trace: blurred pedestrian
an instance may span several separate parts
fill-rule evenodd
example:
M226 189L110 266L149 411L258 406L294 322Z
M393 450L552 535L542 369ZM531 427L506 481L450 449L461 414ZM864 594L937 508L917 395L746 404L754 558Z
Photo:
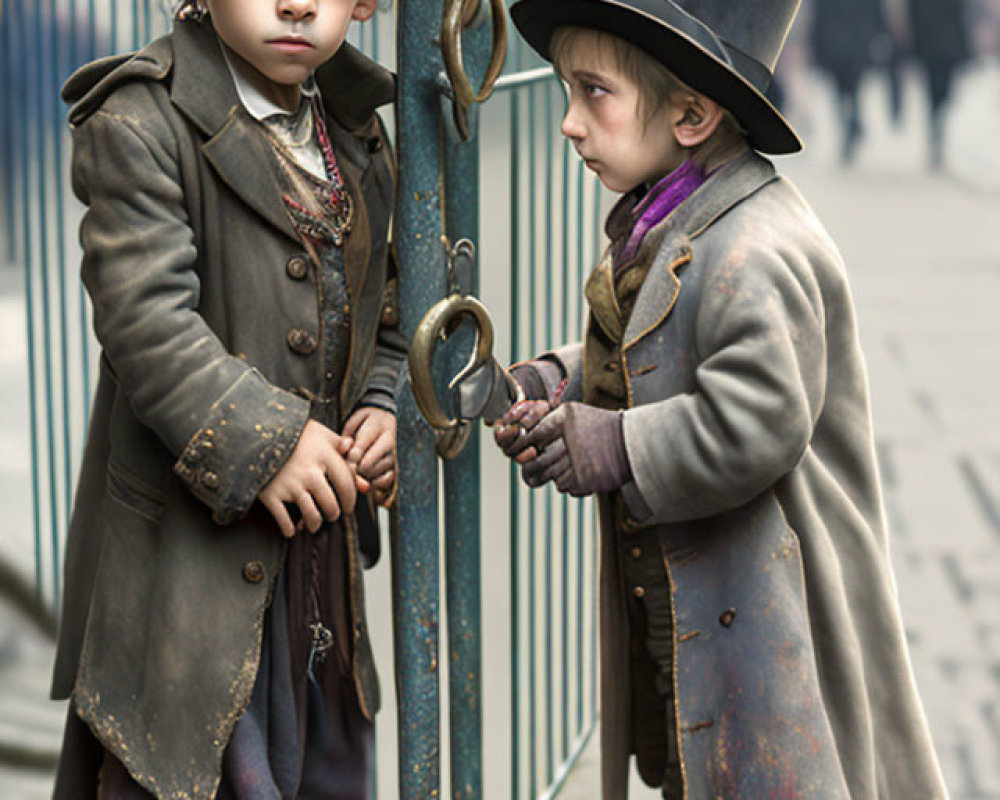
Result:
M841 124L841 157L844 164L852 161L863 132L859 106L859 88L863 75L872 67L887 68L891 60L893 47L882 6L878 0L814 0L810 39L815 65L832 78L837 92L838 114Z
M960 66L971 54L963 0L909 0L908 9L912 54L924 73L929 103L929 161L932 168L940 168L943 158L944 136L944 109L951 94L955 73Z

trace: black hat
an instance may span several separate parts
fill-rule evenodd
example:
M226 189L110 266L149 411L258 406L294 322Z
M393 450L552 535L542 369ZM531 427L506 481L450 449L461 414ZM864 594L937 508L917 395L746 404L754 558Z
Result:
M790 125L764 95L770 84L776 62L801 0L519 0L510 9L512 19L528 43L546 60L552 60L549 51L551 35L558 27L570 25L591 28L617 36L645 50L691 87L722 105L746 128L751 145L762 152L778 154L800 151L803 145Z

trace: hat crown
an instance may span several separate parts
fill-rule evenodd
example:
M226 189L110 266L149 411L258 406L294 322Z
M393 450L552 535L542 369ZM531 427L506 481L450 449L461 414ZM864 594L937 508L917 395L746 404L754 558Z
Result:
M786 153L801 150L801 142L791 127L765 97L777 62L802 0L518 0L510 8L511 17L525 39L544 59L551 60L550 43L553 32L563 25L590 28L614 35L644 50L685 83L726 108L745 127L750 144L763 152Z
M800 0L658 0L663 5L673 5L696 19L709 29L725 44L740 51L763 65L773 74L774 68L799 8Z

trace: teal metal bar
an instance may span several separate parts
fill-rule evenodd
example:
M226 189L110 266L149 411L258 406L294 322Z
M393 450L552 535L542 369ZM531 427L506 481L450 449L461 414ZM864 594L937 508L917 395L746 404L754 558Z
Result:
M398 442L400 485L397 507L398 531L392 538L394 630L399 727L399 779L401 800L418 800L440 796L440 743L438 645L439 560L437 459L433 434L420 415L408 389L399 397ZM441 55L435 46L441 19L441 3L424 0L400 0L397 13L397 147L400 167L395 242L400 264L400 316L403 333L410 339L426 310L446 293L445 256L441 243L441 154L442 133L437 78L442 69Z
M520 799L520 757L519 732L521 719L520 708L520 583L519 579L521 530L519 510L519 473L516 463L509 464L510 552L509 585L510 591L511 637L511 799ZM520 341L520 260L520 216L518 206L521 184L518 166L521 147L520 120L520 96L515 91L510 98L510 121L509 125L511 144L510 195L511 239L510 301L511 359L515 363L523 358Z
M113 53L118 52L118 27L119 13L117 0L111 0L111 11L108 52Z
M551 784L555 773L555 753L553 729L554 718L553 705L554 692L553 619L553 542L552 519L554 489L549 485L545 490L544 579L545 589L545 689L546 785ZM544 135L546 179L544 189L545 249L544 277L545 299L544 348L549 349L553 347L553 283L554 247L553 224L553 189L554 177L551 84L544 85Z
M450 719L451 793L453 800L469 800L482 798L481 577L480 509L481 505L479 426L475 427L462 453L444 464L446 564L446 588L448 627ZM478 108L472 107L469 112L470 141L462 143L452 125L445 125L444 160L444 212L446 236L453 243L464 237L479 242L479 175ZM462 37L466 68L477 86L489 60L490 31L481 14L478 23ZM453 336L454 344L446 359L449 374L455 374L464 366L473 347L472 331L459 329ZM474 264L468 283L459 289L478 294L478 268Z
M528 563L527 567L528 583L528 659L529 757L529 790L532 797L537 789L537 716L535 712L537 700L536 680L536 639L535 622L537 615L535 546L536 526L535 510L536 492L528 492ZM529 257L529 336L528 357L534 357L538 352L536 330L537 323L536 282L536 207L537 162L536 155L536 98L535 85L528 87L529 187L528 235Z
M5 44L1 60L3 73L3 117L2 121L4 162L3 164L6 259L13 262L16 252L16 239L15 232L17 221L15 210L16 184L16 148L15 125L17 118L15 100L19 95L20 86L17 80L17 61L14 57L15 40L16 35L12 21L13 13L11 9L12 0L8 0L0 12L0 40Z
M569 499L564 494L561 498L561 603L563 622L561 629L561 673L563 677L561 684L561 746L560 759L564 761L569 751L569 639L569 597L568 593L569 571ZM562 142L561 251L561 312L560 345L569 342L568 298L569 262L569 143L564 137Z
M577 705L577 721L576 734L579 735L584 725L583 707L584 677L583 643L584 637L582 627L584 616L584 529L585 517L583 505L577 508L577 550L578 564L576 609L578 621L576 643ZM577 164L577 217L577 282L576 305L577 333L582 332L582 312L584 277L586 273L583 236L584 228L584 163L578 159Z
M61 382L61 392L63 492L63 519L68 520L71 508L73 479L72 434L70 414L70 358L68 312L68 297L69 283L65 242L65 199L63 165L63 127L62 122L64 105L58 92L53 92L50 98L53 120L51 131L53 146L53 164L52 179L55 197L55 230L57 291L59 322L59 354ZM60 31L57 22L57 0L50 0L49 8L51 13L50 32L51 73L54 79L53 84L61 86L68 76L68 67L59 56L65 49L60 46L59 37ZM53 544L53 570L56 575L61 573L59 544L56 540ZM72 26L70 26L71 52L74 38Z
M30 112L29 101L33 87L29 61L26 56L25 36L13 36L12 58L20 67L21 85L24 89L21 108L23 114L20 125L16 126L20 132L20 178L22 209L22 249L25 266L26 324L26 337L29 372L29 421L32 461L32 506L34 529L36 595L43 599L43 565L41 511L41 446L39 440L40 421L38 413L38 377L36 373L37 345L35 334L35 294L30 267L33 257L31 214L31 191L30 170L32 149L30 143L32 137L29 130L33 123ZM23 9L23 0L13 0L12 7L17 13L11 12L12 28L16 31L26 31L28 21Z
M45 34L43 8L35 7L35 41L40 44L36 49L36 117L38 150L37 176L38 244L38 272L40 279L40 296L42 319L42 357L45 375L44 414L48 432L47 445L50 528L50 562L54 602L58 608L60 591L59 556L60 527L63 519L59 509L59 480L57 468L56 433L54 410L52 320L50 274L46 267L49 263L49 216L48 211L49 195L47 181L49 162L46 143L52 131L46 120L45 107L42 102L43 88L53 84L52 75L46 68L50 58L46 44L48 40ZM36 266L29 258L27 264L26 284L32 280L32 272Z
M90 417L92 398L92 386L90 346L89 302L82 281L77 281L77 309L79 325L78 330L82 368L82 414L84 430ZM95 0L88 0L87 50L84 61L88 62L94 60L97 54L96 13ZM75 18L76 0L73 0L73 12ZM74 61L74 66L79 65Z

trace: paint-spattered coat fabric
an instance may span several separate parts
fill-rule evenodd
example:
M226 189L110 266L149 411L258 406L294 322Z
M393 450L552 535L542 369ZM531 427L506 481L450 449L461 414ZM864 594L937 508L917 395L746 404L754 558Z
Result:
M866 380L845 268L831 240L799 194L762 158L749 151L720 170L646 238L638 258L654 260L626 328L621 365L628 382L628 406L622 423L636 486L651 514L644 520L627 519L622 537L639 524L658 530L663 558L673 592L676 711L686 799L779 798L877 800L935 800L947 797L911 673L890 565L873 444ZM617 541L608 498L602 497L601 633L603 782L605 800L625 798L630 735L628 625ZM581 346L569 346L558 353L580 385Z
M64 605L52 694L72 697L83 720L143 786L161 798L213 797L222 755L236 720L248 703L259 659L263 617L284 550L275 524L253 499L290 454L309 415L337 427L310 398L321 393L323 349L302 346L319 335L317 283L268 169L269 150L243 109L211 26L188 22L134 56L84 68L66 87L74 99L73 189L88 208L82 223L83 278L94 305L95 328L102 345L101 371L68 541ZM331 117L328 123L343 176L356 203L356 222L344 245L345 268L351 297L350 357L337 405L347 413L372 389L391 393L405 349L385 308L388 227L393 198L393 164L373 108L393 98L393 77L344 50L316 75ZM361 708L370 716L378 706L378 687L365 627L357 532L352 518L346 522L351 573L354 672Z

